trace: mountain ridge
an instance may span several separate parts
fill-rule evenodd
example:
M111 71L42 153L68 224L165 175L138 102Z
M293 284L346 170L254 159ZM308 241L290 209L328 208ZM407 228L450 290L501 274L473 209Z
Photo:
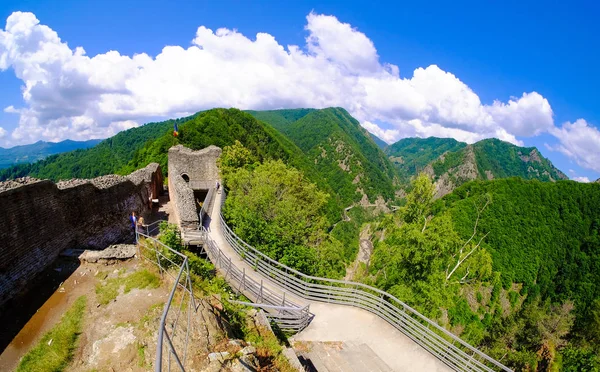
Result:
M21 163L31 163L45 158L51 155L82 149L93 147L102 141L101 139L95 139L84 141L76 141L67 139L59 142L54 142L38 141L32 144L15 146L14 147L6 148L0 147L0 168L4 168Z
M276 110L264 112L250 112L258 119L264 121L288 138L304 152L309 161L317 165L321 176L330 181L343 202L349 204L360 202L364 204L376 203L383 204L395 197L395 184L397 176L394 168L368 131L343 108L327 108L318 110L309 109Z
M497 178L520 177L524 179L537 179L541 181L553 181L569 179L566 175L557 168L534 147L520 147L495 138L485 139L472 144L468 144L448 138L429 137L424 139L416 138L403 139L387 147L385 151L398 170L403 182L407 183L411 177L422 171L429 175L435 182L437 198L447 194L464 183L475 179L489 180Z

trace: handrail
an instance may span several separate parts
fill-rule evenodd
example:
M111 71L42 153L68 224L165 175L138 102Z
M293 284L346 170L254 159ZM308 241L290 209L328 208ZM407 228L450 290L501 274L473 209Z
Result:
M142 225L143 231L145 230L147 232L144 234L149 235L151 235L151 231L153 233L160 229L159 228L158 224L159 224L162 222L168 222L168 220L164 219L160 219L151 223Z
M240 270L221 250L210 236L203 226L200 230L204 236L204 249L215 267L221 269L224 279L228 281L235 292L244 294L248 298L255 302L249 302L233 301L235 302L254 307L261 308L265 311L267 317L278 325L281 329L293 332L297 332L305 328L309 323L312 317L309 311L309 306L301 306L291 301L285 295L285 291L282 296L263 285L263 281L258 282L251 277L247 275L245 269Z
M151 236L136 230L136 241L138 244L138 251L141 257L158 266L161 274L166 273L174 279L174 283L167 301L164 307L159 326L155 363L155 372L162 372L163 364L163 345L165 338L169 349L168 358L166 362L169 372L171 368L171 355L181 371L185 371L184 367L186 360L189 337L190 325L190 309L196 310L196 305L191 280L188 260L187 256L175 250ZM189 296L188 305L188 313L184 347L181 357L177 352L172 339L176 336L177 326L186 295ZM167 321L176 292L178 288L183 290L178 310L176 315L174 321ZM139 246L139 237L144 237L146 241L151 241L155 257L151 258L143 255ZM162 265L161 260L165 260L179 268L177 275L173 275ZM181 259L181 263L175 262L162 251L156 248L157 245L171 254L173 254ZM171 331L171 337L167 329L167 325L170 325ZM182 278L185 272L185 277L182 284Z
M485 371L511 371L509 368L475 348L389 293L362 283L317 277L304 274L281 263L272 259L248 244L238 237L226 223L221 212L220 221L225 238L240 257L268 278L302 298L318 301L354 306L364 309L382 318L452 368L456 370ZM224 194L222 205L225 198Z

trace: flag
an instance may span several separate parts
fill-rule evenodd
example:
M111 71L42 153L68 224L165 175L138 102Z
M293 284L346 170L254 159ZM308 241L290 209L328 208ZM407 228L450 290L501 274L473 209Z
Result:
M176 138L177 137L179 133L178 132L178 128L177 123L174 123L174 129L173 134Z

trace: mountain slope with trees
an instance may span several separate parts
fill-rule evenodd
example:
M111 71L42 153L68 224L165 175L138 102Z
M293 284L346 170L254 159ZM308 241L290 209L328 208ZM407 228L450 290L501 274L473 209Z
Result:
M548 181L567 180L567 176L559 170L534 147L520 147L494 138L482 140L471 145L457 141L453 139L430 137L425 139L415 138L409 138L401 140L387 147L385 151L398 170L402 183L407 184L418 172L423 171L433 179L436 185L436 197L442 197L466 182L478 179L488 180L500 178L515 177Z
M398 170L402 179L406 180L422 171L426 166L440 157L443 153L457 151L467 146L466 143L461 142L448 138L429 137L424 139L420 138L406 138L386 147L384 151Z
M422 174L414 180L405 206L379 223L373 256L362 280L392 293L515 370L598 370L600 361L597 357L600 351L600 184L582 184L571 181L547 182L517 178L469 182L445 197L433 202L434 185Z
M375 135L369 132L370 137L371 137L377 146L383 150L385 150L385 149L388 145L387 143Z
M21 163L31 163L45 158L51 155L60 153L89 148L94 146L102 141L98 139L92 139L94 140L82 141L65 140L60 142L51 142L39 141L33 144L17 146L9 148L0 148L0 168L4 168Z
M351 116L343 108L329 108L320 110L308 109L284 110L276 110L264 112L249 112L260 120L264 121L279 131L299 147L310 162L314 163L320 177L326 180L336 192L343 202L348 205L359 201L366 197L372 204L380 196L385 200L392 200L395 196L395 188L394 183L397 176L395 170L385 155L366 130L360 126L359 122ZM363 201L368 204L367 200Z
M112 173L123 174L124 169L133 157L137 150L141 149L147 142L155 140L171 130L176 122L181 124L192 117L160 122L150 123L118 133L114 136L104 140L95 146L87 149L82 149L50 156L43 160L30 164L21 164L0 170L0 180L27 176L50 179L56 181L63 179L78 178L91 178Z

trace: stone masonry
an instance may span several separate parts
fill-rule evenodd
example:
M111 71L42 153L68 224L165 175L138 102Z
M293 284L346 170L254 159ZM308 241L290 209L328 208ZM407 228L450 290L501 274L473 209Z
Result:
M149 199L151 194L155 197L162 192L163 182L161 170L158 164L154 163L127 176L108 175L89 180L72 180L60 182L56 184L48 180L25 179L18 182L11 181L0 184L0 309L5 302L26 287L27 283L38 273L47 267L65 249L89 248L100 249L132 235L129 218L133 210L142 215L150 209Z
M169 149L168 158L169 179L168 177L170 199L175 204L174 213L177 222L182 228L197 229L200 223L194 196L194 190L209 190L215 187L216 181L219 180L219 174L216 162L222 151L219 147L213 146L197 151L193 151L180 144Z

